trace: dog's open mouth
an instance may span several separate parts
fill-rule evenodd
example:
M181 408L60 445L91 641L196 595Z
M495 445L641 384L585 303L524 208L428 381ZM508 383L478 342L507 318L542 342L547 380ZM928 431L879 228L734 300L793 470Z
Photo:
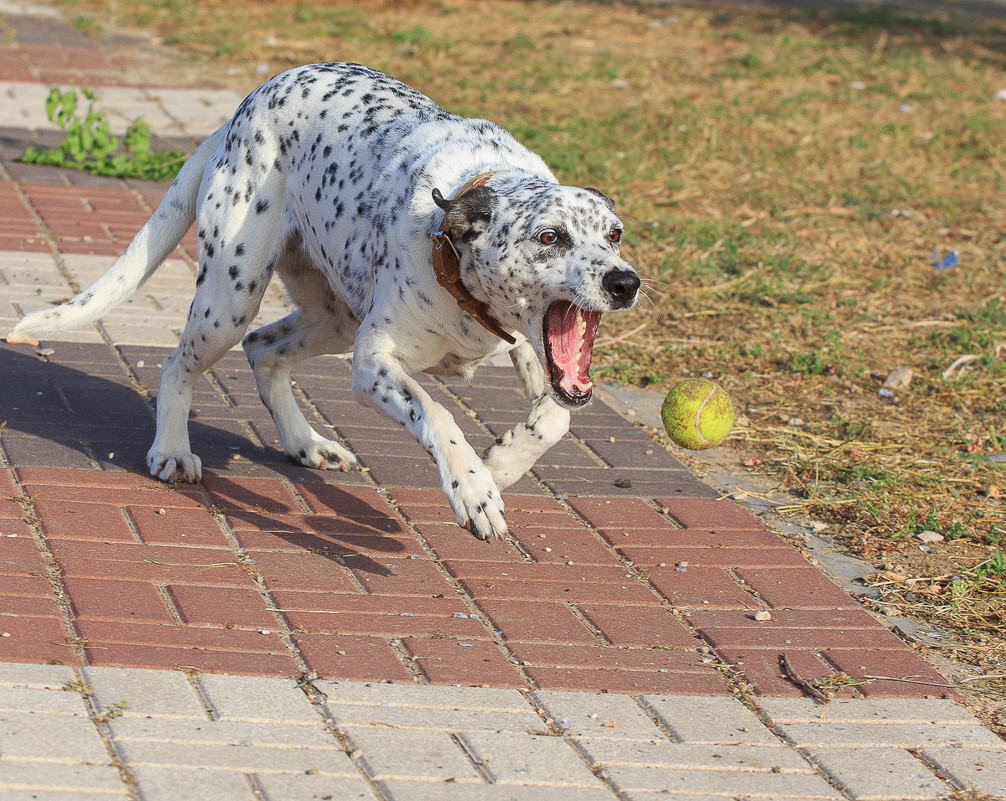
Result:
M601 312L582 309L567 301L552 302L545 315L543 323L544 347L551 385L558 396L571 406L579 406L588 402L592 392L592 383L589 377L593 343L601 316Z

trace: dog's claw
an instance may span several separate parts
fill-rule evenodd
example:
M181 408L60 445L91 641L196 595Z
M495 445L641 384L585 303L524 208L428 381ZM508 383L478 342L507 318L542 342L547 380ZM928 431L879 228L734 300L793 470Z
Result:
M461 493L461 485L446 493L456 512L456 518L458 525L470 531L476 538L488 542L496 541L505 538L508 528L504 515L504 503L495 487L485 492L477 492L476 488L470 487L470 493ZM471 500L465 499L466 494Z
M183 455L175 456L150 453L147 458L150 475L168 483L176 478L188 483L198 483L201 479L201 460L196 455L191 453Z
M358 460L354 454L332 440L316 435L314 439L310 442L292 452L287 452L287 459L295 464L300 464L314 469L347 471L358 467Z

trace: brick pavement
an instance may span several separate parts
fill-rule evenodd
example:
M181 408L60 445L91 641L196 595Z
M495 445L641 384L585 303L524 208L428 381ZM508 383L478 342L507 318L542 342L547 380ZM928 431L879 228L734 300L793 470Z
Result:
M350 399L348 364L338 356L312 360L295 373L297 395L316 426L358 453L362 471L328 474L287 464L242 354L233 351L202 379L194 396L191 431L207 475L200 486L167 486L145 475L160 364L175 341L190 298L195 242L191 231L173 257L130 302L90 328L32 350L0 345L0 528L0 798L224 798L647 799L670 792L676 798L935 798L962 786L1006 796L1003 743L945 696L947 680L755 516L695 479L677 459L599 401L574 414L571 433L505 496L512 535L505 543L480 543L454 524L429 458L404 431ZM0 325L8 327L23 313L70 296L103 272L156 205L164 188L41 168L18 172L10 156L38 130L0 130ZM470 384L424 377L426 389L450 410L478 450L524 416L510 369L488 368ZM56 77L68 61L53 48L16 40L0 47L4 78L30 86ZM827 707L815 706L780 669L783 654L803 678L880 675L913 681L865 680ZM94 51L59 24L15 16L17 33ZM124 67L110 51L80 59L80 69L113 85ZM260 323L287 313L278 293L265 303Z

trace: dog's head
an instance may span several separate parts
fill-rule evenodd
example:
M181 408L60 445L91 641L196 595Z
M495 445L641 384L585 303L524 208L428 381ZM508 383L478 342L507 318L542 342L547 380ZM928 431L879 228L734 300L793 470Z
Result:
M640 281L632 267L619 256L623 225L614 210L614 203L596 190L563 186L538 180L496 183L470 188L448 202L436 191L434 200L446 212L443 229L450 231L461 260L462 278L468 289L487 304L490 314L503 325L525 333L543 366L552 397L565 408L583 405L591 398L592 384L589 375L593 343L602 313L634 306Z

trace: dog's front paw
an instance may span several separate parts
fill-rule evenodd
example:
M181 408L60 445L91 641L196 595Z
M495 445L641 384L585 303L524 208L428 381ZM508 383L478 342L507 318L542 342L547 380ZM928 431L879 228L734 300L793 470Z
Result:
M458 525L468 530L479 539L486 541L501 539L506 535L508 529L504 516L504 504L499 491L489 471L479 461L478 468L472 467L461 473L446 477L443 482L443 489L455 512Z
M147 462L150 474L164 481L171 481L177 478L189 483L195 483L201 480L201 460L194 453L168 453L152 448L147 455Z
M484 463L489 470L498 488L505 489L520 480L533 464L536 456L536 452L528 452L515 442L511 431L507 433L500 442L490 447L484 452L483 459Z
M312 440L289 445L286 453L289 460L294 463L317 469L346 471L359 466L356 456L351 452L337 443L313 432Z

